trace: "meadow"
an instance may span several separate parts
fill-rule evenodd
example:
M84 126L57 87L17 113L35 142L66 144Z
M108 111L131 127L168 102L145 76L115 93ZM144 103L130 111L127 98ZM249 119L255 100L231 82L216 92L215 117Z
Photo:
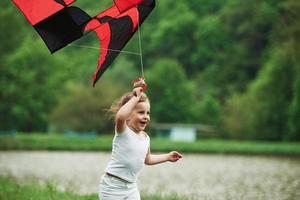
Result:
M24 199L29 200L94 200L98 199L97 194L87 195L81 195L77 194L73 191L65 191L63 192L58 190L56 185L54 183L48 182L43 185L39 184L37 179L32 178L25 183L21 184L15 179L10 176L0 176L0 199L7 200L20 200ZM185 198L181 197L180 198L175 195L164 197L158 195L152 196L142 196L143 200L182 200Z
M199 139L195 142L177 142L166 139L151 138L151 150L154 152L162 152L176 149L176 150L187 153L210 153L233 154L247 154L251 155L255 154L270 155L285 155L300 156L300 142L282 142L260 141L246 141L232 140L210 139ZM49 134L33 133L29 134L19 133L14 135L0 136L0 150L57 150L80 151L111 151L111 147L113 136L111 135L105 135L92 137L86 136L70 136L62 134Z

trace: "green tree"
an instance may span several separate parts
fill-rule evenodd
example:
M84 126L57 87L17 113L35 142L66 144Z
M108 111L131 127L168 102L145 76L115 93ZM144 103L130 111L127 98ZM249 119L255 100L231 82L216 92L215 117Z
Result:
M239 94L235 94L230 97L231 98L226 99L226 103L223 109L223 111L221 115L222 119L223 135L228 138L239 139L256 139L255 136L256 133L260 134L260 130L259 132L252 132L253 128L252 120L257 110L253 110L252 105L253 100L251 97L244 95Z
M299 64L296 65L298 65L296 70L297 70L295 74L296 78L293 89L293 97L292 102L289 108L289 132L287 136L286 135L286 139L295 139L300 140L300 122L299 124L300 118L300 68Z
M210 15L214 13L219 12L226 3L229 0L218 1L212 0L214 1L198 0L193 0L186 2L186 3L193 12L197 14L200 18L205 15Z
M7 56L4 64L0 69L4 71L1 75L1 107L0 105L1 120L0 129L16 129L22 131L45 131L47 128L47 118L49 112L55 103L56 99L55 95L59 90L62 76L56 76L59 74L60 62L56 59L49 59L49 54L45 48L32 37L26 37L25 39L16 51L8 56Z
M221 106L218 100L212 97L211 95L207 94L198 102L195 102L195 108L194 108L196 116L195 117L196 120L201 123L210 125L219 126L221 121L220 120Z
M13 9L11 6L7 6L9 7L4 9L0 12L0 22L1 20L0 27L1 31L0 32L0 39L1 43L0 48L0 58L2 62L0 64L0 70L4 68L5 61L7 56L11 53L17 48L19 47L27 31L29 31L28 29L24 28L24 22L20 20L20 16L15 13L17 9Z
M51 123L54 130L59 131L63 131L70 130L82 132L91 131L95 131L101 134L111 132L113 129L113 120L110 120L109 115L107 115L107 110L115 99L119 97L122 92L122 86L108 79L106 79L101 81L101 87L97 87L93 88L90 86L85 85L81 83L74 83L70 82L66 87L65 93L61 95L58 104L52 112L51 115Z
M182 67L179 63L173 60L167 59L163 59L157 61L152 68L146 71L146 75L147 81L149 85L148 91L151 102L151 115L153 120L159 122L170 122L175 123L190 122L193 120L194 114L193 112L196 112L193 107L195 102L194 94L195 89L192 83L188 80Z
M258 77L250 86L248 92L241 95L238 103L235 95L235 100L229 100L227 109L231 112L224 114L225 122L240 124L237 128L231 130L231 132L240 132L240 134L247 134L247 139L269 139L278 140L283 139L288 129L287 125L288 113L287 109L290 103L292 95L292 84L294 80L290 78L293 76L294 70L289 59L284 50L276 49L270 54L272 55L261 71ZM232 110L235 106L236 110Z
M279 30L282 30L277 32L281 33L280 34L280 42L284 42L286 45L285 49L291 61L291 67L293 67L295 72L292 77L294 81L293 83L292 98L290 105L288 109L289 117L288 122L289 132L285 139L295 139L300 140L300 122L299 124L300 118L300 50L299 46L300 40L299 41L300 21L300 13L299 15L300 7L300 2L295 0L290 0L282 4L285 15L281 20L279 26L289 24L289 26Z
M245 1L240 0L238 1L228 1L227 3L214 19L213 18L211 23L200 23L205 32L207 26L211 33L199 35L201 41L204 41L204 48L207 47L207 52L212 52L209 54L207 53L202 55L212 55L205 60L212 60L207 66L217 67L217 69L213 71L209 69L204 69L210 72L215 72L211 75L214 77L213 84L222 89L225 95L229 95L231 92L238 91L242 92L247 88L247 84L256 78L257 73L260 68L266 53L266 48L269 44L269 39L276 24L277 19L280 17L277 5L280 1L264 1L260 0L252 1L247 0ZM208 46L206 41L210 42Z
M64 92L59 95L58 103L51 113L50 123L53 130L64 131L69 129L82 132L89 131L95 131L99 133L107 133L113 131L113 122L107 114L107 110L113 102L115 100L124 93L130 91L132 88L131 81L138 76L138 72L134 67L132 63L123 56L119 57L98 81L94 88L92 86L90 80L91 74L83 69L78 70L84 74L84 78L76 75L72 80L68 81L64 88ZM90 57L79 60L75 59L75 63L82 62L84 66L89 63L91 59ZM73 49L73 53L83 50L77 50Z
M179 61L181 65L185 66L185 71L191 74L193 69L190 60L190 54L193 50L194 46L197 43L194 40L193 34L195 30L197 19L196 13L192 12L188 6L188 3L184 1L179 1L175 3L172 1L161 1L156 8L155 14L149 22L147 21L144 23L148 23L148 26L143 27L143 36L145 43L144 48L147 55L154 59L159 59L163 55L166 57L173 58ZM153 65L152 60L148 60L149 66ZM155 28L153 31L153 26Z

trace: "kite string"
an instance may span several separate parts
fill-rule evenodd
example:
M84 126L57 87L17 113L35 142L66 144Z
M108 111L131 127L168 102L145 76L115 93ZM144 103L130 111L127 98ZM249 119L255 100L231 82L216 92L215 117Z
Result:
M124 53L129 54L140 56L140 53L128 51L120 50L113 49L101 48L92 46L84 45L72 44L68 44L68 46L80 47L81 48L86 48L98 50L106 50L114 52Z
M139 14L138 9L136 6L137 10L137 14L138 30L138 36L139 44L140 56L141 68L141 72L143 78L144 76L144 72L143 59L143 55L141 41L141 34L140 27Z

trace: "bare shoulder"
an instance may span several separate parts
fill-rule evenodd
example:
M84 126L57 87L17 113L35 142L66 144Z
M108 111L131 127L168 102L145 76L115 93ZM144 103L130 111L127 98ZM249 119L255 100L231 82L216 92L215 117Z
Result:
M118 134L123 133L126 128L126 124L124 120L120 120L116 119L116 122L115 129Z

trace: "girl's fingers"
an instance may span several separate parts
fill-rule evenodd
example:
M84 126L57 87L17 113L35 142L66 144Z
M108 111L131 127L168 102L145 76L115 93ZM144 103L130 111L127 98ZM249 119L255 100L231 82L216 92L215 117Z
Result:
M182 158L182 155L177 152L172 152L171 156L171 160L174 161L176 161Z

